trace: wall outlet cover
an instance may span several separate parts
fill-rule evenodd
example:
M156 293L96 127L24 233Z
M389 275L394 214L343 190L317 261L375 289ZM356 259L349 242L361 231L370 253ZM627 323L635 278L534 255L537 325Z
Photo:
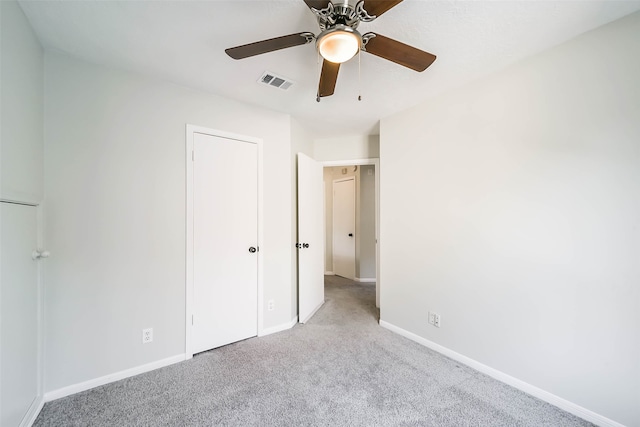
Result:
M432 325L436 324L435 323L435 313L431 312L428 312L428 323Z
M149 343L153 341L153 328L146 328L148 329L143 329L142 334L142 343L144 344Z

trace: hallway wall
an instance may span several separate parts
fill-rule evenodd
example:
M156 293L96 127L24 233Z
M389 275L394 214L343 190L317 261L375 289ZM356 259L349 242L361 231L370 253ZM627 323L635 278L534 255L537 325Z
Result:
M353 135L351 136L346 136L330 138L318 138L314 140L314 153L313 158L318 161L345 160L379 158L379 146L380 139L379 135Z

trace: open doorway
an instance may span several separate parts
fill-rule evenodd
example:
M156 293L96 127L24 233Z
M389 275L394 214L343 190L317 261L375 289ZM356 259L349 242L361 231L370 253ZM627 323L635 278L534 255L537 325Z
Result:
M323 171L324 191L325 255L325 275L336 275L365 283L376 283L376 306L379 306L379 289L378 226L378 190L379 186L378 159L364 159L364 160L337 162L325 162Z

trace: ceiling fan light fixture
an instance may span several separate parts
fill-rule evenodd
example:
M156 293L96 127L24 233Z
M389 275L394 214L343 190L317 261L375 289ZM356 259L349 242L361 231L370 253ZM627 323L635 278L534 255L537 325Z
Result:
M350 27L342 25L338 25L322 32L317 38L317 49L321 56L328 61L335 63L343 63L354 57L361 47L362 41L361 35L357 31Z

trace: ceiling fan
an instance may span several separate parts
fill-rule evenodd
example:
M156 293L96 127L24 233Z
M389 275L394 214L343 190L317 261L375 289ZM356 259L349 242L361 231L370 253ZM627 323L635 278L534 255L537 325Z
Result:
M225 52L232 58L237 60L282 49L310 43L316 40L316 48L323 59L317 95L317 102L322 97L333 95L340 65L354 57L360 51L367 52L419 72L423 71L435 61L437 56L373 32L362 34L356 30L360 23L372 21L403 1L401 0L303 0L317 18L320 32L317 36L310 32L302 32L260 41L226 49Z

